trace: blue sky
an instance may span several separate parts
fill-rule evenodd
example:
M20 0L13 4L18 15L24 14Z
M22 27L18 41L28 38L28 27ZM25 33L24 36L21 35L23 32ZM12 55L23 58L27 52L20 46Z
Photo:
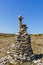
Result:
M23 24L26 24L28 28L27 30L29 34L42 34L43 32L43 0L0 0L0 33L14 33L14 34L18 32L19 28L18 16L21 15L23 15L24 19L23 20Z

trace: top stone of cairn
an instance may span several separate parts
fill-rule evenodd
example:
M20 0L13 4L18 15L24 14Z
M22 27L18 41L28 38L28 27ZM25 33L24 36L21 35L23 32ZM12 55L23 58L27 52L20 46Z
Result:
M22 20L23 18L21 14L18 18L19 20L19 26L21 30L22 27Z

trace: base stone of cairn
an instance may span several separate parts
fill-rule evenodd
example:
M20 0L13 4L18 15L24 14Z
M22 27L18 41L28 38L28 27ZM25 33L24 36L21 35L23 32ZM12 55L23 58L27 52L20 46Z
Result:
M15 51L14 58L15 56L15 61L26 61L31 60L29 59L33 56L33 52L31 46L31 41L30 37L27 32L27 28L26 25L21 23L23 18L21 15L19 18L20 25L20 29L17 35L16 36L16 40L15 49L14 47Z

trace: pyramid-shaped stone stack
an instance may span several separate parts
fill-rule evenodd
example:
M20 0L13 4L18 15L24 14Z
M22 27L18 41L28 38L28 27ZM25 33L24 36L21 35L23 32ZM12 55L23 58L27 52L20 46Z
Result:
M19 18L19 24L20 26L18 34L16 36L16 42L14 50L15 48L15 55L14 56L16 60L23 60L21 61L25 60L24 61L30 60L30 58L33 54L33 52L31 46L31 41L30 37L27 32L27 27L24 23L23 25L22 22L23 17L21 15Z

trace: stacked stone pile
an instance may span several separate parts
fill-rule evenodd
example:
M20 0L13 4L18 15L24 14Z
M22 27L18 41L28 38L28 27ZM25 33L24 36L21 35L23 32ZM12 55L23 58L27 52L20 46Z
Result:
M16 43L14 49L15 49L15 53L18 57L16 59L28 61L26 60L30 60L30 58L33 54L33 52L31 46L31 41L30 37L27 32L27 27L24 23L23 25L22 22L23 17L21 15L19 18L20 25L20 29L17 35L16 36Z

